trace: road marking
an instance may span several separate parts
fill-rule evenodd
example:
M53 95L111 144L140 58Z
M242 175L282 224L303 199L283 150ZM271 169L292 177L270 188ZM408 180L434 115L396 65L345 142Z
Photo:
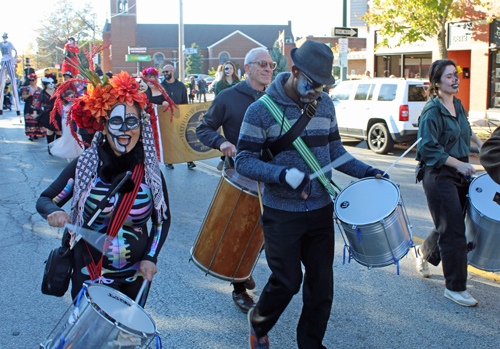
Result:
M500 275L494 274L496 273L484 271L470 265L468 265L468 271L472 273L483 277L498 283L500 283ZM416 242L423 243L424 239L418 238L420 237L413 236L413 240Z

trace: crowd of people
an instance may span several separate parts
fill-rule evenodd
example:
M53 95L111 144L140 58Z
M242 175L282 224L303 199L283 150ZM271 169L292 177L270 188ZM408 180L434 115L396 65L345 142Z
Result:
M215 98L197 126L196 135L201 143L222 153L220 171L235 170L238 174L263 185L265 189L259 195L265 255L271 273L257 301L247 292L255 287L253 276L242 282L233 282L232 300L247 315L250 348L270 348L269 333L302 286L303 306L297 328L297 344L300 349L325 348L323 342L333 302L334 210L332 199L332 170L327 170L324 176L311 179L311 175L341 157L349 157L337 170L355 178L389 179L389 175L349 155L342 145L332 100L322 91L335 83L332 73L333 53L326 45L307 39L302 46L291 50L292 68L271 81L276 64L264 47L250 50L244 60L245 79L240 81L234 63L229 61L219 66L213 83ZM60 175L41 195L37 203L37 210L53 227L63 227L69 223L109 235L103 242L102 251L82 240L69 230L64 242L75 250L71 296L76 300L84 284L105 280L107 285L135 299L144 280L151 282L157 271L156 263L171 224L167 185L160 168L161 164L158 125L159 108L173 112L175 105L206 101L207 85L204 78L183 83L174 77L174 66L167 64L161 70L146 67L138 77L124 72L81 83L88 75L74 58L77 53L74 38L68 38L63 83L53 75L39 76L28 70L20 95L24 103L25 134L31 142L45 136L49 154L73 159ZM434 226L428 237L414 252L417 274L423 277L430 277L429 264L442 264L445 281L444 296L462 306L475 306L479 303L467 292L467 243L465 234L464 209L468 187L475 171L469 160L472 139L481 148L483 144L471 130L466 111L455 95L459 89L459 78L456 65L452 60L436 60L430 67L428 99L419 120L417 158L423 165L421 179ZM484 159L493 178L498 181L498 158L490 141ZM72 198L70 214L61 208ZM144 305L148 295L146 291L139 302ZM189 170L197 166L192 162L187 162ZM173 164L165 164L167 169L174 169ZM126 246L125 252L116 246ZM99 98L107 98L104 104Z

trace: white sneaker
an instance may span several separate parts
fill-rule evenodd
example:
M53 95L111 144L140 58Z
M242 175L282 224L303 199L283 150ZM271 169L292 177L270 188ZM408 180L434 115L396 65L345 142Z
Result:
M447 298L451 300L460 305L468 307L473 307L477 305L478 301L471 296L470 295L467 291L451 291L446 288L445 287L444 296Z
M421 277L427 278L431 275L428 266L428 262L421 255L420 250L420 246L414 248L414 252L411 254L414 256L416 265L416 269L418 273Z

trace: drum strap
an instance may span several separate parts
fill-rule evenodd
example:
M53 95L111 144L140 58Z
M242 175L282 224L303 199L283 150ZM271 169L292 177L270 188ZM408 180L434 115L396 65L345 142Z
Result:
M296 149L313 172L314 173L319 173L318 180L322 183L326 190L331 196L335 197L336 193L331 183L322 170L321 166L313 154L301 138L297 137L292 143ZM286 133L290 130L292 126L290 122L283 113L283 112L273 100L266 94L259 99L267 108L277 122L283 129Z
M132 179L134 183L134 188L132 191L120 196L110 219L110 224L108 225L107 234L108 235L104 241L103 251L108 251L107 250L123 225L127 216L128 216L131 210L138 193L142 181L144 176L144 164L142 162L136 165L132 174ZM102 263L104 252L103 253L98 263L94 261L87 242L84 242L91 257L91 262L86 266L92 281L94 281L101 277Z

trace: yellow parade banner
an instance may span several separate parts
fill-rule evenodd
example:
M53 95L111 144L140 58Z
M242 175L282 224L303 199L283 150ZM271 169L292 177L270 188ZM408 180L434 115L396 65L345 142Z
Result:
M202 117L209 107L211 103L199 103L197 104L189 104L177 105L178 109L174 109L174 114L173 121L170 123L171 115L171 111L163 112L163 107L158 107L160 142L163 163L172 164L208 159L221 156L222 154L219 150L215 150L204 145L196 138L196 127Z

